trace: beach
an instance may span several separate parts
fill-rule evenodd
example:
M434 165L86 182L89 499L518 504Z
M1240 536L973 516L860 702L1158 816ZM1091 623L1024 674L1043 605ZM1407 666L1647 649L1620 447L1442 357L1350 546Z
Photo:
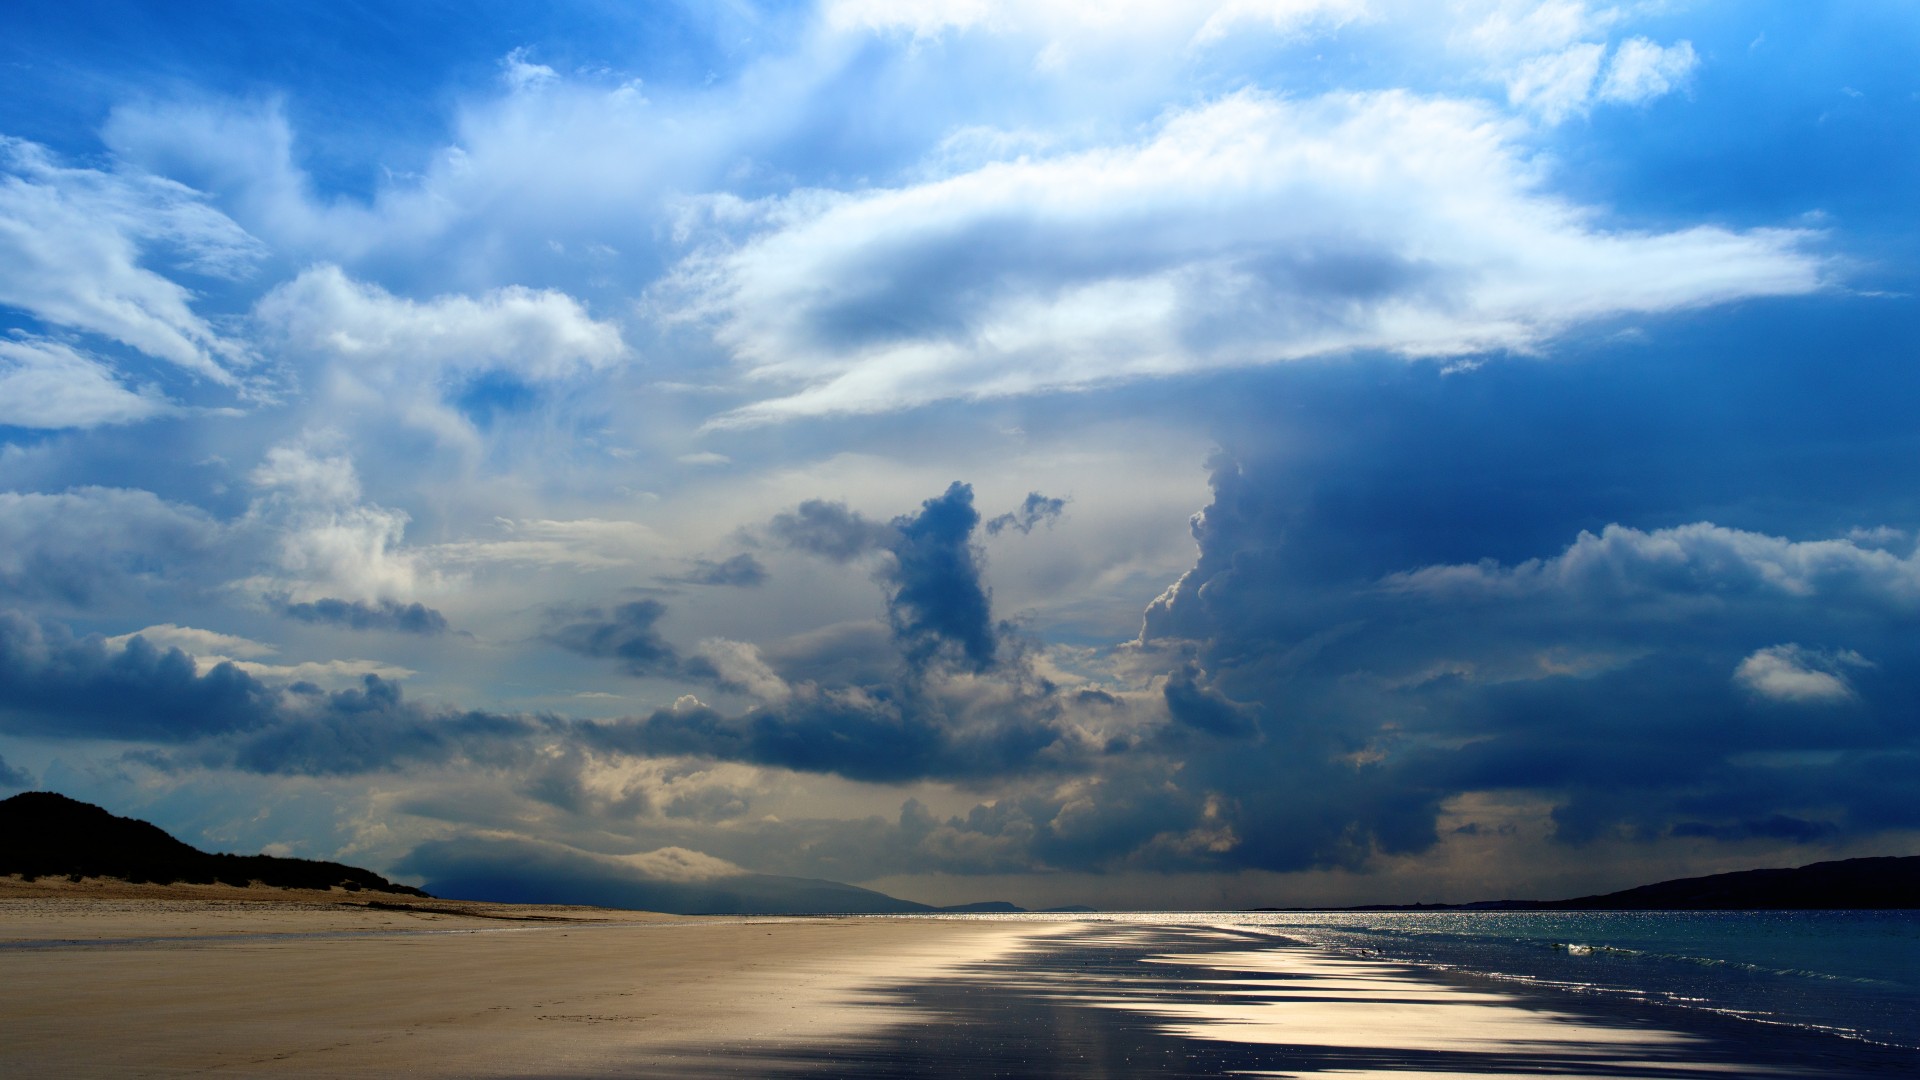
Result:
M1792 1034L1751 1033L1710 1021L1675 1027L1648 1009L1560 1000L1400 964L1339 955L1256 927L1144 918L690 917L582 908L521 907L340 893L58 883L21 887L0 892L0 1073L11 1076L889 1076L1313 1076L1423 1078L1486 1076L1639 1077L1895 1075L1911 1058L1842 1050Z

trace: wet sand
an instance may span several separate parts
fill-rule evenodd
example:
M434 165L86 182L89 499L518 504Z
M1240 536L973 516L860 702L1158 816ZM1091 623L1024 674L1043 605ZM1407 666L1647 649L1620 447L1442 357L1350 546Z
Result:
M67 888L60 882L31 896L0 881L0 1076L687 1076L1270 1076L1426 1080L1519 1075L1616 1078L1900 1075L1911 1060L1830 1054L1827 1044L1709 1025L1679 1030L1648 1010L1588 1007L1420 969L1343 957L1242 928L1120 919L860 917L807 919L686 917L580 908L513 907L336 893L262 895L262 890Z

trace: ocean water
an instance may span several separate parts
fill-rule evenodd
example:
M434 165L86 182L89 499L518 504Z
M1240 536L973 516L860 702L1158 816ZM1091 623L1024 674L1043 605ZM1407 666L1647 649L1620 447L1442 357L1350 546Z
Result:
M1347 955L1396 961L1528 986L1552 994L1643 1002L1679 1013L1709 1013L1759 1025L1802 1029L1854 1041L1920 1051L1920 911L1784 911L1780 912L1550 912L1272 913L1192 916L1196 920L1260 929ZM1163 923L1180 917L1160 914L1137 918Z

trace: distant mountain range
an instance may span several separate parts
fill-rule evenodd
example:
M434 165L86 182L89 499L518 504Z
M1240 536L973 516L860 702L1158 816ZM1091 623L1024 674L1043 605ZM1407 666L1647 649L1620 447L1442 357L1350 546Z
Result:
M0 874L18 874L31 878L60 876L116 878L132 882L248 885L254 883L285 888L358 890L425 896L423 891L394 883L370 871L337 863L262 855L211 854L193 848L147 822L114 815L102 808L52 792L26 792L0 801Z
M103 808L51 792L28 792L0 801L0 875L119 878L130 882L252 884L294 888L330 888L513 903L579 904L686 914L777 914L982 912L1020 913L1026 910L1001 900L939 908L832 881L730 871L663 875L621 859L530 841L471 838L430 842L413 851L400 869L427 879L427 891L396 884L370 871L333 862L201 852L148 822L114 815Z
M1504 900L1456 904L1378 905L1341 909L1359 911L1499 910L1825 910L1920 909L1920 856L1904 857L1871 857L1818 863L1791 869L1759 869L1666 881L1615 892L1554 901ZM1302 910L1266 908L1257 910Z

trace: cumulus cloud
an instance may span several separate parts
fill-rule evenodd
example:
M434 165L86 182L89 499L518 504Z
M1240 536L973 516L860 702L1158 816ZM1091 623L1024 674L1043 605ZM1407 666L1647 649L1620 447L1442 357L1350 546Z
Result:
M175 407L154 387L130 389L108 364L62 343L27 337L0 340L0 425L45 429L84 428L141 421L173 412Z
M500 369L534 380L551 380L612 364L624 358L627 351L616 326L592 319L578 301L560 292L517 287L493 290L478 296L451 294L420 301L397 297L376 286L349 278L338 266L312 267L262 298L254 314L286 347L323 355L340 362L374 385L433 380L452 373Z
M970 485L955 480L941 497L924 501L920 514L900 516L886 525L870 520L839 503L810 499L795 510L777 515L768 526L770 535L793 548L844 563L876 551L889 556L875 571L886 590L888 609L896 640L911 665L921 669L940 655L956 654L976 671L993 665L997 645L990 615L990 596L982 581L982 561L972 536L980 521Z
M272 691L231 665L221 665L202 675L191 657L176 649L160 650L136 635L117 649L100 638L76 638L62 626L48 628L16 611L0 611L0 715L9 731L53 736L140 739L172 742L258 727L268 719L276 703Z
M326 372L322 385L338 405L390 414L453 443L471 442L471 426L455 406L461 390L487 390L490 380L535 386L551 384L616 364L629 355L617 326L591 317L580 302L560 291L509 287L477 295L447 294L420 301L394 296L380 287L352 279L337 266L323 265L308 270L260 299L252 315L264 338L285 355L304 358Z
M1797 541L1702 522L1650 532L1613 524L1596 534L1584 531L1560 556L1507 566L1492 564L1437 566L1394 575L1382 582L1385 589L1410 593L1460 597L1554 593L1588 602L1654 600L1667 596L1760 594L1807 600L1850 601L1896 610L1910 610L1920 602L1920 559L1913 553L1903 555L1851 538Z
M0 788L25 789L31 789L34 785L32 778L29 774L22 770L9 764L4 758L0 758Z
M404 609L418 589L437 578L418 553L403 544L409 514L363 501L357 469L348 454L326 452L326 437L310 436L271 448L249 478L262 493L249 508L246 525L271 537L278 572L248 579L245 584L280 609L293 604L363 603L374 613L390 602ZM334 613L347 617L351 612L343 608Z
M1741 661L1734 674L1734 682L1761 698L1788 703L1831 704L1856 700L1856 692L1846 676L1847 670L1873 667L1870 662L1851 650L1832 652L1808 649L1796 644L1785 644L1758 650Z
M1550 195L1508 123L1478 104L1389 92L1288 100L1248 90L1169 115L1140 143L994 164L933 182L849 194L801 193L765 205L762 230L736 246L712 248L682 264L665 295L678 297L680 317L706 319L752 381L774 388L775 396L719 417L721 427L793 416L897 409L944 398L988 398L1363 350L1432 358L1536 348L1574 323L1607 316L1661 313L1745 297L1800 294L1822 287L1825 271L1805 231L1700 227L1661 233L1607 231L1594 212Z
M218 274L239 272L261 253L258 243L185 186L155 177L62 166L44 146L0 136L0 304L23 310L50 326L99 335L220 384L235 384L234 370L249 362L243 345L223 335L192 309L192 292L143 263L172 254L185 269Z

